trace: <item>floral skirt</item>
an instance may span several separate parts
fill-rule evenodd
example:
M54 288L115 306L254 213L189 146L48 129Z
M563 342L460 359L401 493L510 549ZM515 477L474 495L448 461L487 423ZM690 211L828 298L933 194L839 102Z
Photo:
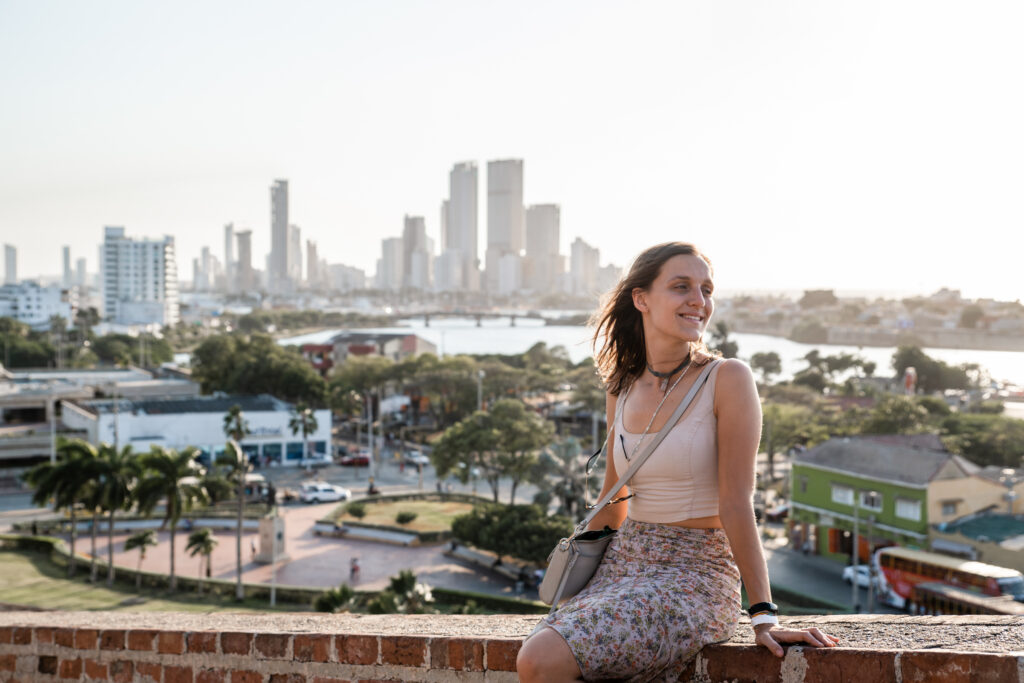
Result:
M569 645L586 680L678 681L688 663L706 644L730 640L736 629L741 613L740 575L723 529L699 529L640 522L627 518L610 544L601 563L590 582L580 592L539 623L534 633L547 626L558 632Z

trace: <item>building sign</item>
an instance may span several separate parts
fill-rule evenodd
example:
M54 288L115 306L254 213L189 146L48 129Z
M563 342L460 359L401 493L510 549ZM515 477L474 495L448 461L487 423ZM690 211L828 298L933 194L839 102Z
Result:
M278 427L256 427L250 429L249 436L282 436L282 430Z
M821 515L819 518L819 525L824 526L831 527L835 526L835 519L830 515Z

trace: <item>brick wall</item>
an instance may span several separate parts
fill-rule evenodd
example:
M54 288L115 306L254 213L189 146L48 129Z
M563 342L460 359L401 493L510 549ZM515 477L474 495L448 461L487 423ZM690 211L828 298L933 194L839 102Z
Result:
M515 660L523 635L533 627L536 617L490 616L231 615L0 612L0 681L150 681L158 683L334 683L352 681L515 681ZM798 625L813 624L841 637L846 646L825 650L790 645L781 661L750 642L749 627L742 627L731 643L706 647L691 666L692 681L756 681L760 683L922 681L1024 683L1024 620L998 617L975 618L889 617L805 617Z

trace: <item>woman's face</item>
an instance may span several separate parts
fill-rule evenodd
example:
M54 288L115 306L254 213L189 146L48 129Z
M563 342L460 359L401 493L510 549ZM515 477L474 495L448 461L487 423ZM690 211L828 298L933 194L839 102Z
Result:
M657 277L648 290L635 289L633 293L634 304L644 314L645 332L649 339L652 335L664 335L684 341L694 342L700 339L706 328L714 309L712 296L714 287L710 267L702 258L694 255L677 255L666 261Z

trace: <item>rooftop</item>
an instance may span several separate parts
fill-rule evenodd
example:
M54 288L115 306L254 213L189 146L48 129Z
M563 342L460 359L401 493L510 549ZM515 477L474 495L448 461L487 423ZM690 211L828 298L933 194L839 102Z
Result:
M978 470L977 466L961 457L947 452L868 436L836 438L828 441L795 456L794 463L814 465L845 471L866 477L901 482L911 485L924 485L930 482L947 463L953 462L966 476Z
M237 404L244 412L277 412L291 410L291 404L267 394L254 396L243 395L233 396L183 397L129 400L120 398L117 402L117 410L123 412L130 411L150 415L196 413L225 413ZM114 412L115 401L111 399L77 400L77 405L94 414L108 414Z
M1024 515L1013 515L993 513L967 515L965 517L938 525L939 531L952 532L958 532L972 539L979 540L983 537L998 544L1008 539L1024 535Z

